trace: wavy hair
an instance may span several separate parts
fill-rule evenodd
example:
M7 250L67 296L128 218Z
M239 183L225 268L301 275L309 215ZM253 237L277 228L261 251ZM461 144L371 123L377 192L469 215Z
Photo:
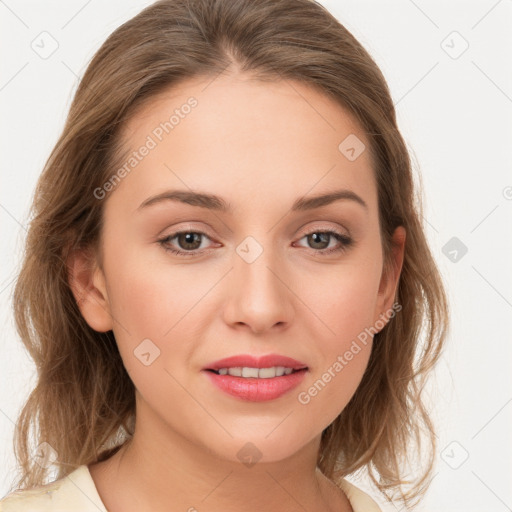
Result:
M105 460L133 435L135 408L135 388L124 367L112 332L96 332L85 322L70 288L66 262L72 250L87 247L97 251L102 227L102 201L98 201L93 191L106 182L120 161L120 134L128 119L153 96L191 77L214 77L231 66L266 81L289 79L311 85L351 113L367 136L378 190L379 219L385 265L391 265L392 234L397 226L404 226L407 234L403 264L395 298L402 308L375 336L370 359L360 385L343 411L322 433L317 465L335 483L347 475L366 468L373 482L387 498L397 490L404 501L421 498L430 480L436 448L434 428L421 394L430 371L439 358L448 328L448 303L443 284L423 231L421 197L415 191L410 155L397 126L395 109L385 78L367 51L327 9L313 0L159 0L116 29L94 55L78 85L62 132L46 163L35 189L21 268L14 289L13 306L17 330L37 369L37 382L20 411L13 442L19 473L16 488L23 489L45 484L50 470L33 459L33 447L47 442L57 453L57 479L65 476L80 465ZM405 481L403 462L419 450L426 437L428 460L422 462L411 481Z

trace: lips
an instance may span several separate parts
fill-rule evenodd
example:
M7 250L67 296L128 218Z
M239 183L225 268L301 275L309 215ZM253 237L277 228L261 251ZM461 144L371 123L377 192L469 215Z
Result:
M202 374L219 390L232 398L247 402L265 402L278 399L287 395L290 399L290 392L304 381L308 370L304 369L293 371L288 375L277 376L272 378L247 378L228 375L220 375L212 370L205 370Z
M202 369L217 371L222 368L244 367L253 368L264 368L277 367L281 366L295 370L308 369L307 365L295 359L277 354L271 354L258 357L247 354L242 354L221 359L211 363Z

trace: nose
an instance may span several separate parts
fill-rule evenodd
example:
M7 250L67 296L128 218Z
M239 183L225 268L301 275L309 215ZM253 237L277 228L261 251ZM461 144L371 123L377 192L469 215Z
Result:
M284 271L282 263L272 254L272 250L265 248L255 261L249 262L237 254L234 255L233 268L229 275L229 281L226 292L227 296L224 308L224 320L230 326L239 329L247 329L256 334L261 334L271 329L283 330L290 325L294 315L293 298L294 294L290 288L290 284Z

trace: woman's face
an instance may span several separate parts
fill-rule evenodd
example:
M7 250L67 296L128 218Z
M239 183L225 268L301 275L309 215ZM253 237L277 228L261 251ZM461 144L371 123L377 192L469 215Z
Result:
M376 189L366 136L344 109L312 88L294 81L266 83L240 75L189 80L153 99L128 122L122 135L127 157L112 173L112 179L94 194L105 204L102 237L103 268L92 275L97 294L80 306L86 319L97 331L113 330L125 366L137 390L137 417L148 434L178 436L225 459L237 461L248 451L264 462L286 458L318 438L323 430L340 414L358 386L370 356L373 328L382 329L381 315L389 314L399 276L384 276ZM270 379L215 375L207 369L220 359L240 355L265 356L271 354L297 359L308 370Z

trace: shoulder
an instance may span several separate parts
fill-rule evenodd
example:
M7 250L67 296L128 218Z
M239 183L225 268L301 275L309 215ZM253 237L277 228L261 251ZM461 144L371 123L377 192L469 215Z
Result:
M374 500L369 495L346 479L342 479L339 484L349 500L354 512L381 512L380 508Z
M83 464L63 478L51 483L31 489L19 490L12 492L0 500L0 512L71 512L107 512L97 492L87 466Z

